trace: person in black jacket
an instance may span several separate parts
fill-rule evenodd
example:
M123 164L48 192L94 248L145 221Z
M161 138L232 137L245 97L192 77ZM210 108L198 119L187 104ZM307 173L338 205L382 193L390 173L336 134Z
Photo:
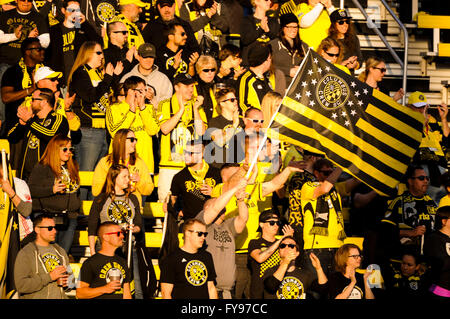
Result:
M146 25L142 32L143 37L146 43L152 43L157 50L167 43L167 38L163 38L164 31L170 23L177 23L182 25L187 35L186 48L191 52L200 52L199 45L192 29L188 22L176 16L175 15L175 7L176 5L174 0L157 0L157 8L160 16Z
M96 32L89 22L87 22L85 16L81 13L79 0L69 0L63 2L63 7L60 9L64 16L64 21L51 27L50 28L50 40L52 44L47 50L45 60L47 65L56 71L62 72L64 78L60 82L66 84L69 73L82 44L87 41L94 41L101 42L101 38Z
M58 226L58 231L56 241L68 254L71 247L77 223L77 218L81 204L79 196L79 188L80 180L77 162L73 158L73 148L71 143L71 139L64 135L58 134L51 139L39 163L35 165L31 173L28 183L32 197L33 209L33 213L45 211L54 215L55 222Z

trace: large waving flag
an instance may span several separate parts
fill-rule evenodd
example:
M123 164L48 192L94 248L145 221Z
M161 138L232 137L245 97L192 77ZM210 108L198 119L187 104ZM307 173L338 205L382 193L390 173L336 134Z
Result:
M268 133L270 137L283 140L313 152L325 154L334 163L378 192L383 195L393 195L421 141L424 118L421 114L397 103L393 99L353 77L329 63L310 48L280 107L274 117Z
M5 299L12 298L16 292L14 283L13 272L15 259L20 247L19 231L18 214L8 196L0 190L0 299ZM12 185L12 176L11 171L9 166L6 175L9 176L9 180ZM2 167L7 166L4 152L2 152Z

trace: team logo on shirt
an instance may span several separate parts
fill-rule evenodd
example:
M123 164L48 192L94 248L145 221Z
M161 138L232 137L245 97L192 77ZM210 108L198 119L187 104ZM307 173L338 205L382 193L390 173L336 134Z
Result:
M185 276L188 282L194 286L200 286L206 283L208 276L207 268L206 267L204 263L198 260L192 260L186 265L185 270Z
M316 97L320 105L327 110L333 110L338 108L344 105L347 101L349 97L349 88L347 84L343 79L338 76L330 74L327 74L318 82L316 90Z
M97 6L96 11L97 15L102 22L108 22L112 20L114 18L115 14L115 10L113 6L109 3L105 2L102 2Z
M280 299L305 299L306 295L305 295L303 283L297 278L289 276L284 278L280 285L280 287L278 291L277 292L277 298Z
M352 291L347 299L362 299L363 293L361 289L359 287L355 285Z
M31 136L28 142L28 148L31 149L36 149L39 145L39 140L36 136L32 135Z
M120 200L116 200L110 204L107 211L107 214L110 220L118 224L122 223L127 222L133 217L132 210L129 204L125 201Z
M53 271L56 267L60 266L60 260L58 256L54 254L50 253L46 253L41 256L41 257L45 267L46 271L49 272Z

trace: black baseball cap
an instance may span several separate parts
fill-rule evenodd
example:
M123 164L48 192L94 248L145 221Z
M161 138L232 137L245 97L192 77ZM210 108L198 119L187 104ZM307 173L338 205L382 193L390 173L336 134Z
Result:
M156 50L154 45L150 43L145 43L141 45L140 45L138 49L138 53L140 57L146 58L151 57L155 58L156 56Z
M189 85L197 82L196 81L191 75L190 75L186 73L182 74L180 74L176 75L173 81L173 85L175 85L179 83L181 83L185 85Z

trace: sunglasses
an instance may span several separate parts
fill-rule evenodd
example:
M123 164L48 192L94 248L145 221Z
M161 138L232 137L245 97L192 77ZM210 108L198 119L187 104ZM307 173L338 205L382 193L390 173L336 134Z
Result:
M41 47L35 47L31 48L27 48L26 50L32 51L30 50L35 50L39 52L46 50L45 49Z
M254 123L259 123L263 124L264 122L264 120L262 119L254 119L246 118L249 120L253 122Z
M216 70L216 68L212 68L208 69L202 69L202 71L206 73L209 72L215 72Z
M428 182L430 179L430 177L429 176L421 175L422 176L411 177L411 179L419 179L421 181L427 180Z
M190 232L197 233L198 238L199 237L203 237L201 236L207 237L208 233L208 232L197 231L193 230L187 230Z
M58 78L55 77L51 78L46 78L52 82L54 82L58 81Z
M129 33L128 30L123 30L125 31L111 31L114 33L121 33L123 35L127 35Z
M98 55L102 55L104 53L101 51L96 51L95 53Z
M325 53L331 57L339 57L339 53L335 54L331 53L325 51Z
M348 19L343 19L336 22L340 25L347 24L351 23L350 22L350 20Z
M41 101L44 99L40 98L31 98L32 101Z
M385 68L374 67L372 68L380 70L380 72L385 73L387 72L387 69Z
M130 140L131 143L137 142L139 140L135 137L128 137L125 139Z
M288 247L292 249L293 249L297 246L294 244L288 244L282 243L278 246L282 249Z
M265 221L265 223L267 223L271 226L277 225L280 226L281 224L281 222L280 221L276 221L270 220L272 221Z
M56 231L56 226L36 226L39 228L44 228L48 230L48 231L52 231L54 228Z
M69 151L72 153L74 152L74 147L62 147L61 149L65 154L68 150Z
M186 151L185 149L184 153L188 155L201 155L202 153L203 152L198 152Z
M226 99L221 102L225 102L230 101L233 103L239 100L235 97L227 99Z
M115 232L111 232L105 233L105 235L109 235L116 234L117 237L119 237L125 233L122 231L117 231Z

